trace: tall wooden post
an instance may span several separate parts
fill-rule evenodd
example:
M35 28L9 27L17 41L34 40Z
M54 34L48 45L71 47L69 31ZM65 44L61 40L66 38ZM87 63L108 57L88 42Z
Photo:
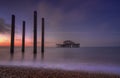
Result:
M25 48L25 21L23 21L23 25L22 29L23 27L22 32L22 51L24 54Z
M14 43L15 31L15 15L12 15L11 28L11 40L10 53L13 54L14 54Z
M34 54L38 53L37 52L37 11L34 11Z
M44 53L44 18L42 18L42 33L41 46L41 52Z

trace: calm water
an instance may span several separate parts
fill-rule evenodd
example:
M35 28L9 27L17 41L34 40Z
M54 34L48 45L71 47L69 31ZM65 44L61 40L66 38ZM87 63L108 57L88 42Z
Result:
M13 65L30 66L38 67L51 68L65 69L70 70L81 70L85 71L100 72L110 73L119 74L120 76L120 47L103 47L85 48L46 48L45 51L44 55L45 56L41 55L40 48L38 48L37 56L33 55L33 49L29 47L27 47L25 52L23 55L21 52L21 48L17 47L16 49L15 47L15 52L13 57L12 60L10 54L9 50L11 50L7 47L0 47L0 65Z

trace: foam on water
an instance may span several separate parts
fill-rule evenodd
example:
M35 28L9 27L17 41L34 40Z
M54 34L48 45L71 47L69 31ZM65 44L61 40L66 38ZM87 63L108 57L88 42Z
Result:
M22 66L20 67L25 66L30 67L43 68L58 69L66 70L81 71L90 72L101 73L105 73L112 74L110 73L120 75L120 67L118 66L108 65L110 66L100 65L86 64L85 63L73 64L74 63L70 64L58 63L50 63L46 62L48 63L44 62L40 62L42 63L36 62L21 62L15 61L17 62L13 61L15 62L0 62L0 65L15 66Z

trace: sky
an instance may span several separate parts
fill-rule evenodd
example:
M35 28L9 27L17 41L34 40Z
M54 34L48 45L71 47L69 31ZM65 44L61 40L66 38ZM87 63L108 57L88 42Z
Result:
M22 21L26 21L26 46L32 46L33 44L33 12L36 10L38 14L38 26L37 30L38 36L38 46L40 46L41 40L41 18L44 17L45 19L45 46L50 46L48 47L56 46L57 43L61 43L65 40L71 40L77 43L80 43L81 47L94 47L113 46L120 46L120 1L118 0L0 0L0 46L9 46L10 44L11 23L11 16L13 13L16 17L16 21L15 26L16 24L15 31L15 45L17 46L21 46L22 28Z

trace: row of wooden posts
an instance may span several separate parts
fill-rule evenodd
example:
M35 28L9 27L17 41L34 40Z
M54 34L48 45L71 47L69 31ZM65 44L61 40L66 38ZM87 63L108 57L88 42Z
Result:
M36 54L37 52L37 11L34 11L34 22L33 20L34 24L33 27L34 25L33 29L34 27L34 32L33 36L34 34L33 45L33 53ZM10 53L13 54L14 54L14 48L15 34L15 15L12 15L11 28L11 40ZM41 32L42 30L41 34L42 32L41 43L41 53L44 53L44 18L42 18L42 27L41 30L42 28ZM22 29L23 27L22 32L22 50L23 54L25 51L25 21L23 21L23 25Z

